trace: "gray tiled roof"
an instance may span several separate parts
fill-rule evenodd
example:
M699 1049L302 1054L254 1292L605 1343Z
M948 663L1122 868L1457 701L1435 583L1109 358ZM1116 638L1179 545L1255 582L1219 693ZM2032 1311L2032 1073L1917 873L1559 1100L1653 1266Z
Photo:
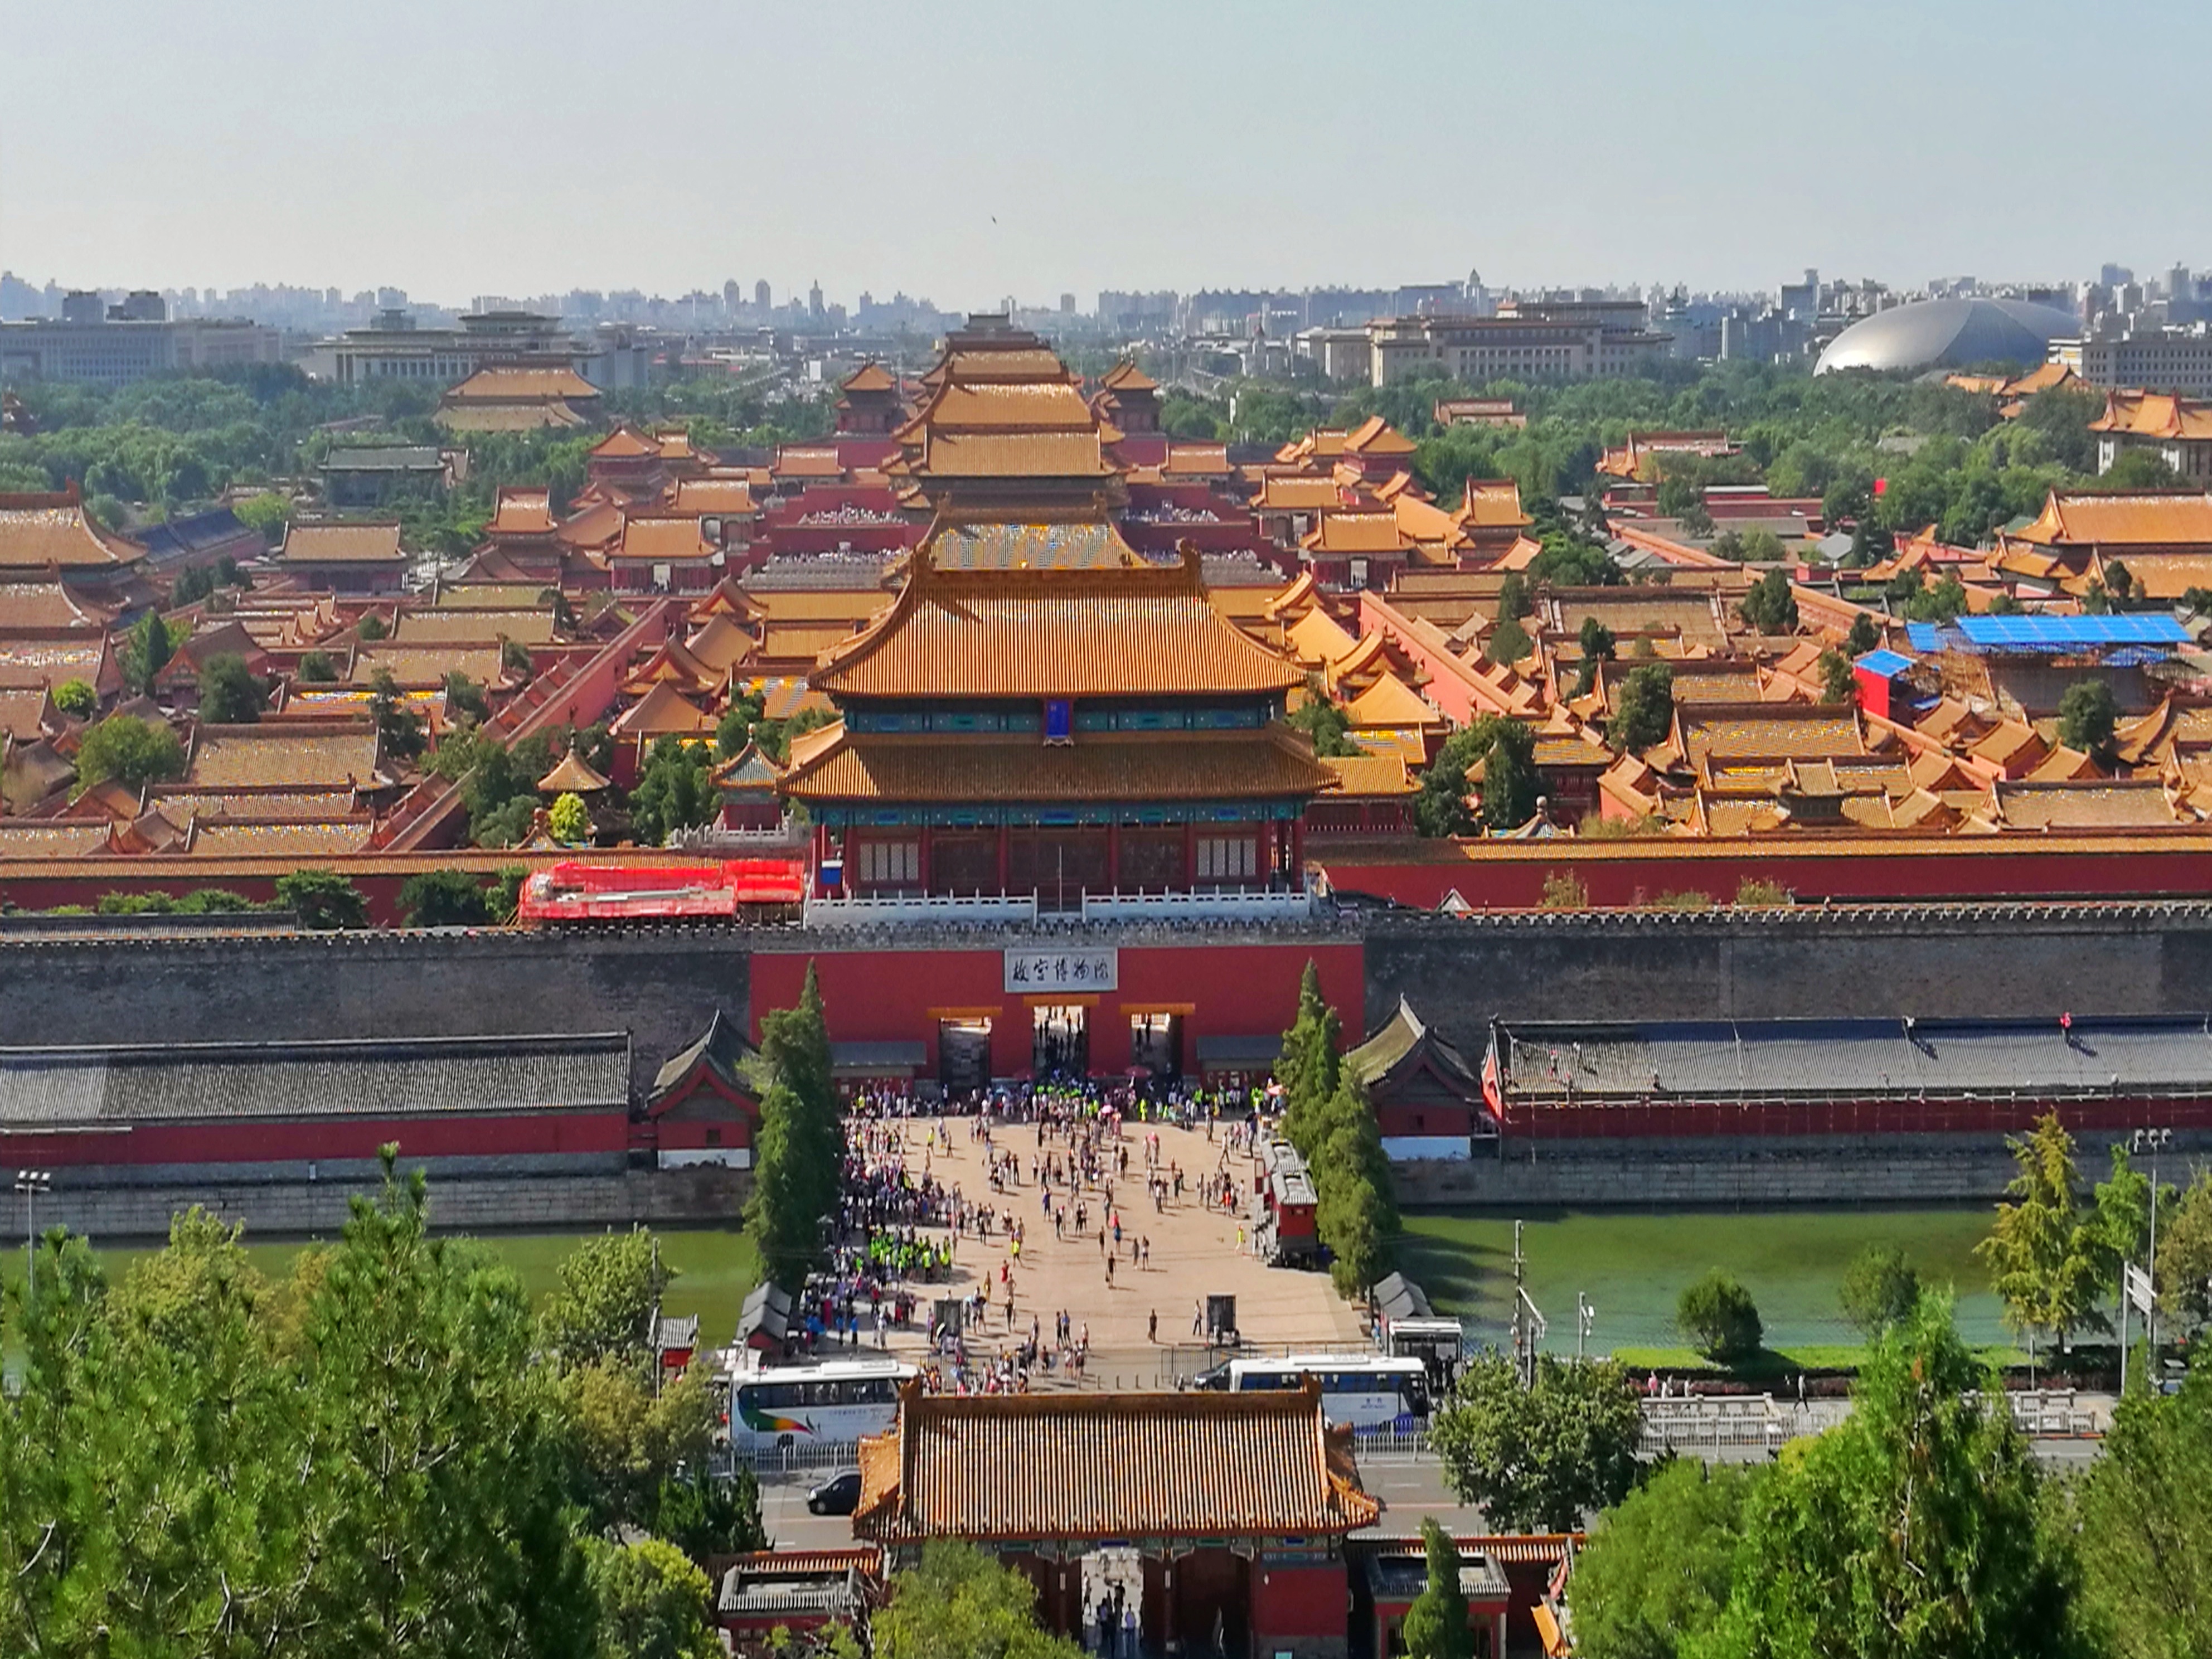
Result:
M406 1116L627 1105L630 1045L625 1033L604 1034L124 1047L0 1048L0 1124L49 1126L373 1115Z
M1636 1026L1519 1024L1500 1028L1510 1093L1522 1099L1658 1097L1697 1099L2004 1095L2079 1096L2114 1091L2156 1094L2212 1092L2212 1017L2189 1015L2133 1018L2076 1018L2069 1031L2055 1019L2001 1021L1864 1019L1673 1023Z

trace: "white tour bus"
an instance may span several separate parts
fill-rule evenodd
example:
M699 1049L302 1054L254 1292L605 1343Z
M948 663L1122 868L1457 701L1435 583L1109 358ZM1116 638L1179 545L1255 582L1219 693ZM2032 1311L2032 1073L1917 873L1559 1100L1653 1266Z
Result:
M725 1377L730 1391L731 1445L740 1450L817 1444L844 1444L890 1430L895 1423L899 1385L919 1374L915 1366L885 1357L827 1360L732 1371Z
M1310 1353L1272 1359L1234 1359L1205 1380L1205 1385L1236 1391L1297 1388L1309 1375L1320 1381L1325 1415L1333 1425L1348 1425L1359 1432L1393 1429L1406 1419L1425 1423L1430 1410L1426 1368L1418 1358Z

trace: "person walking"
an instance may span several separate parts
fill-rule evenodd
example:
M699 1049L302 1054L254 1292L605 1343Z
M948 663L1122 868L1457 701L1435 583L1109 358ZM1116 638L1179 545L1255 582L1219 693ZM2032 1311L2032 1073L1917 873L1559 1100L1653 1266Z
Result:
M1148 1310L1148 1341L1154 1345L1158 1344L1158 1320L1157 1309Z

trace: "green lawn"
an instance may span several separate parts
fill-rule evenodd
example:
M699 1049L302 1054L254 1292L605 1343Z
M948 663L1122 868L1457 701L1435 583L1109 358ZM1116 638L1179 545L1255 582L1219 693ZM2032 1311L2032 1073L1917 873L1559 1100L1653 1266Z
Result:
M758 1255L750 1238L732 1229L659 1230L664 1262L678 1273L666 1297L664 1311L673 1316L700 1315L703 1346L720 1346L732 1340L740 1304L759 1279ZM479 1240L515 1270L533 1301L542 1303L556 1286L557 1265L576 1247L581 1234L482 1235ZM247 1253L262 1272L273 1278L284 1276L302 1244L296 1241L248 1243ZM97 1249L111 1279L120 1277L133 1260L150 1253L150 1246ZM21 1279L24 1259L20 1243L5 1257L5 1272L11 1280Z
M1857 1333L1841 1317L1837 1292L1848 1262L1869 1243L1893 1244L1905 1249L1929 1283L1954 1289L1961 1334L1976 1345L2011 1346L1985 1273L1971 1252L1990 1229L1991 1211L1979 1206L1925 1210L1815 1209L1643 1213L1553 1212L1529 1216L1523 1227L1526 1286L1549 1323L1548 1346L1571 1352L1575 1345L1576 1294L1583 1293L1596 1310L1590 1348L1660 1364L1663 1350L1688 1361L1671 1318L1682 1287L1715 1266L1735 1273L1753 1293L1765 1323L1768 1346L1807 1366L1836 1362L1857 1346ZM1514 1218L1492 1212L1433 1211L1409 1212L1400 1243L1401 1265L1440 1308L1468 1320L1474 1334L1494 1337L1506 1325L1511 1301Z

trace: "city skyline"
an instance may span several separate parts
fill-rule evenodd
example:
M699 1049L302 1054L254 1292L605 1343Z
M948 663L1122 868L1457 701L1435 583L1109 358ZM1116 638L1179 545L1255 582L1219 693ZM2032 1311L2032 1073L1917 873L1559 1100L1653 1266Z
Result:
M1370 75L1346 74L1336 15L1302 4L1196 17L1146 3L1124 9L1113 31L983 5L950 25L867 6L830 18L677 3L655 13L689 63L731 73L672 88L652 41L575 90L562 86L592 55L598 18L563 3L526 40L504 7L453 15L403 3L374 37L343 36L314 17L246 0L210 32L124 0L97 61L103 96L85 98L87 38L19 7L6 23L21 70L0 120L0 264L30 283L108 287L392 286L446 306L478 294L632 289L672 295L767 277L780 300L817 281L836 299L897 288L952 312L1119 289L1375 286L1482 276L1495 286L1678 282L1718 293L1767 288L1804 266L1909 287L1942 274L2081 281L2110 259L2149 271L2212 259L2212 213L2176 158L2131 157L2126 189L2069 127L2008 121L1984 94L2045 84L2057 6L1956 3L1929 17L1887 2L1862 9L1840 37L1729 0L1655 27L1648 10L1595 0L1546 9L1459 7L1368 46ZM2184 98L2190 45L2212 46L2212 16L2164 7L2162 53L2095 38L2069 44L2069 76L2127 73L2131 97L2153 106ZM254 99L207 95L242 70L273 84ZM1690 96L1717 75L1745 97ZM436 64L483 64L455 82Z

